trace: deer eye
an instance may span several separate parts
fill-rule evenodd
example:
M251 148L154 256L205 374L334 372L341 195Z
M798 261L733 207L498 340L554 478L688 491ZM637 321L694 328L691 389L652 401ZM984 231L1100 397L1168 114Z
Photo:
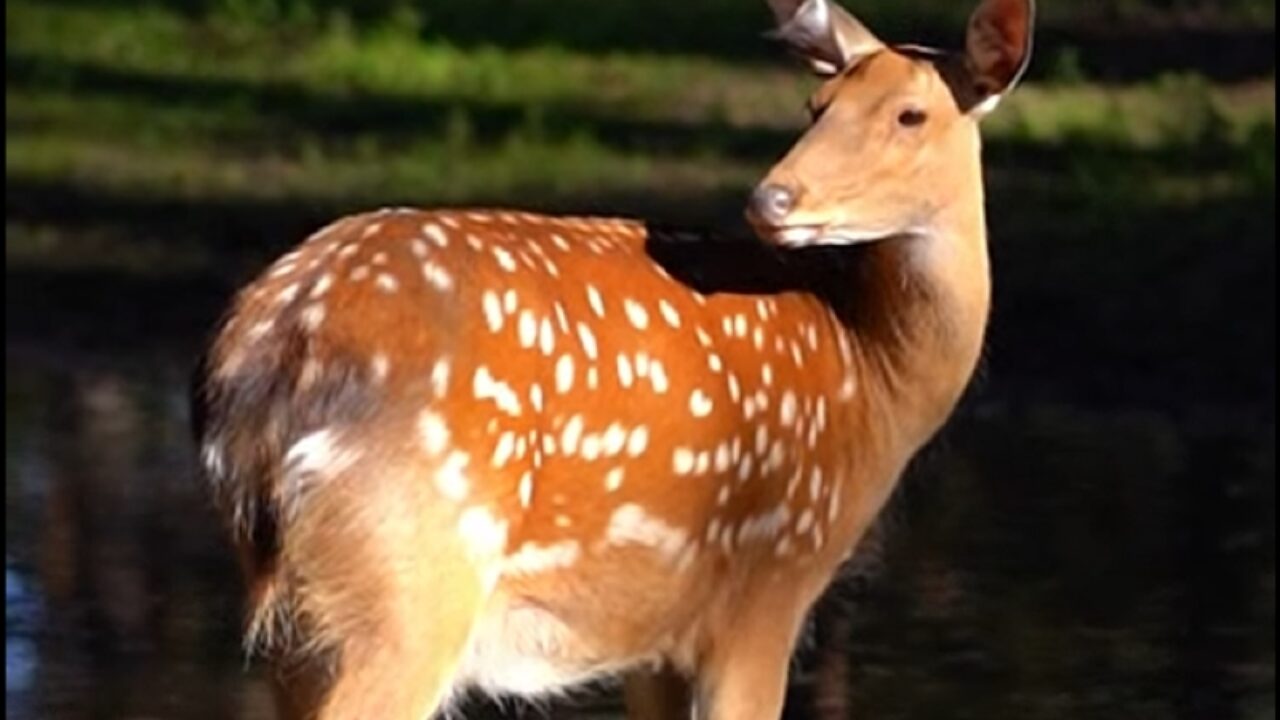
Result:
M927 119L927 113L917 108L909 108L902 111L898 116L897 120L900 126L907 127L917 127L923 125Z

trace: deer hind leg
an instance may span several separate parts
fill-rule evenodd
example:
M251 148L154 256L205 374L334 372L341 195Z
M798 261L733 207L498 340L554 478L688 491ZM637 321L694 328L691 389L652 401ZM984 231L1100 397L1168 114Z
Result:
M283 684L299 686L291 717L324 720L379 718L387 720L425 720L432 717L448 702L473 628L492 587L485 573L486 562L463 531L466 510L442 501L421 474L376 467L363 476L338 477L324 487L313 489L284 533L280 567L289 574L295 611L304 628L304 644L333 659L322 694L306 691L315 671L299 673L293 681L287 672L281 673Z

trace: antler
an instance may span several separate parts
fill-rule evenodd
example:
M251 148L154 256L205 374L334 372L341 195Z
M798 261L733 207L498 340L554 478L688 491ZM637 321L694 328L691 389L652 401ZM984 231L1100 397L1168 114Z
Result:
M779 26L772 36L785 41L797 52L807 59L813 68L821 74L834 74L883 47L882 43L859 21L841 7L827 0L767 0Z

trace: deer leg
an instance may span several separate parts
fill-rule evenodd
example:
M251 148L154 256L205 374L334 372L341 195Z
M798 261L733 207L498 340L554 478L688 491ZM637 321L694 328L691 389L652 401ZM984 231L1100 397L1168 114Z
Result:
M657 670L637 670L628 674L624 681L624 694L628 720L688 720L691 716L692 699L688 680L667 665Z
M302 702L292 716L320 720L357 720L368 717L389 720L422 720L432 717L447 703L474 626L489 593L484 564L459 528L458 508L444 505L410 474L399 475L384 468L373 478L357 478L315 491L286 531L282 566L291 574L298 613L306 624L305 645L330 651L333 658L325 693L299 693L315 700Z
M746 607L731 624L740 631L724 634L700 669L695 714L696 720L779 720L782 714L786 693L790 662L804 609L781 592L774 597L766 596Z

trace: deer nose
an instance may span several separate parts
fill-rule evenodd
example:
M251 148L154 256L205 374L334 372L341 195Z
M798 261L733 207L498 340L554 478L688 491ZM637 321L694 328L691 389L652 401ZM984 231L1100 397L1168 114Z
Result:
M753 192L750 199L750 213L764 223L775 226L782 225L787 217L794 208L797 194L790 188L783 185L770 183L758 186Z

